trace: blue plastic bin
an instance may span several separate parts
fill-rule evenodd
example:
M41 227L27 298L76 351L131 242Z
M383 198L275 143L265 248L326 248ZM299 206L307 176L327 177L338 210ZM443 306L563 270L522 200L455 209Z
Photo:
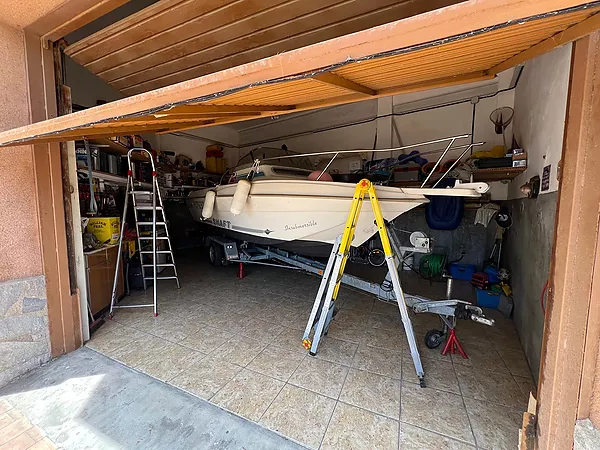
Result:
M477 302L478 306L490 308L497 309L499 305L501 293L494 292L489 290L478 289L476 290Z
M471 281L474 273L477 271L476 265L471 264L467 264L451 263L449 266L449 273L453 279Z

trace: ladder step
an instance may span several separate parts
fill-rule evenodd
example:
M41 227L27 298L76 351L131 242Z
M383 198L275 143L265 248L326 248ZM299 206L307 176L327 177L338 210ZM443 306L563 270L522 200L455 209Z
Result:
M175 264L171 263L158 263L157 262L156 267L175 267ZM142 267L145 268L152 268L153 266L153 264L142 264Z
M175 276L159 276L155 279L159 280L163 280L176 279L178 278ZM144 277L145 280L152 280L155 278L151 277Z
M143 237L138 237L138 240L152 240L153 238L154 237L149 237L141 236ZM156 240L168 240L169 238L165 236L158 236L157 235Z
M173 253L169 250L157 250L156 253L159 254L170 254ZM151 254L155 253L151 250L143 250L139 252L142 254Z
M151 205L149 206L135 206L135 209L138 210L142 210L146 211L148 210L150 211L154 209ZM164 209L160 206L156 206L155 210L161 211Z
M135 195L153 195L152 191L146 191L134 190L129 192L132 194Z
M138 225L150 226L153 225L153 222L138 222ZM166 226L166 222L156 222L156 225Z

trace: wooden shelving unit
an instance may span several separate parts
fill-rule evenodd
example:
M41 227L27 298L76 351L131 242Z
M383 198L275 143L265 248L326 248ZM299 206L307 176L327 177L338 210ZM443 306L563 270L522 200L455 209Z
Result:
M96 139L90 139L89 142L91 145L95 145L99 147L103 151L124 156L128 154L129 148L117 142L107 138L100 138ZM132 158L136 161L145 162L149 161L149 159L139 154L135 154Z
M478 182L498 181L507 180L511 180L527 169L523 167L511 168L500 168L478 169L473 172L473 181Z

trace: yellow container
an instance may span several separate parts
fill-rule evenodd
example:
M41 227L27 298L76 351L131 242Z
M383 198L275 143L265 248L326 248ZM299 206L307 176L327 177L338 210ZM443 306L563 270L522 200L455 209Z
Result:
M90 218L86 228L87 232L94 234L99 241L104 244L117 244L119 240L120 230L120 218L116 217L110 217L106 218Z
M206 168L207 172L212 173L218 173L217 161L217 157L207 157L206 160Z
M217 162L218 173L225 173L225 172L227 169L227 162L225 158L219 158L218 157Z

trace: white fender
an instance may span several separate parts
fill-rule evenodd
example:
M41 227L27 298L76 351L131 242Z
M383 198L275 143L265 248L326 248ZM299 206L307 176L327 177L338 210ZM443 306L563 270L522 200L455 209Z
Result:
M239 215L243 212L251 187L251 182L245 179L238 181L237 185L230 207L230 212L235 215Z
M206 193L205 198L205 199L202 211L202 218L205 219L211 218L213 214L213 211L216 198L216 192L211 190Z

